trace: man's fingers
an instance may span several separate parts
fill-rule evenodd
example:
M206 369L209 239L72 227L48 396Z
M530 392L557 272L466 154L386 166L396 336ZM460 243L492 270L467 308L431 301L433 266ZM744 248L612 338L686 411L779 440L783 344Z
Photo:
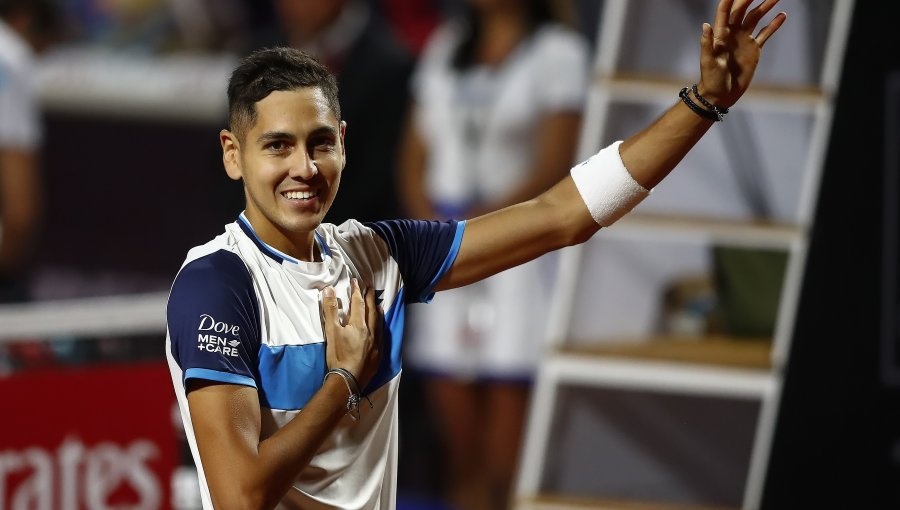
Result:
M755 39L760 47L761 49L765 43L782 25L786 20L787 16L785 12L781 12L768 24L759 32Z
M733 0L720 0L717 9L713 26L715 37L720 37L726 30L733 4Z
M729 24L732 25L741 24L743 21L747 10L749 6L752 2L752 0L738 0L733 6L729 15Z
M323 317L323 326L326 337L326 339L335 337L336 332L335 328L340 327L339 310L338 300L332 287L326 287L321 292L321 305Z
M712 28L708 23L704 23L703 25L700 43L701 51L701 67L706 66L713 57L712 50L713 52L713 39Z
M726 40L730 30L728 26L731 11L733 4L733 0L720 0L717 10L713 26L713 39L712 43L714 51L723 50L728 45Z
M373 332L376 341L380 340L381 317L377 305L374 291L371 288L367 290L365 298L366 302L366 320L369 331Z
M361 325L364 323L366 315L366 304L361 292L357 278L351 278L350 287L351 292L350 301L350 308L348 312L347 324L353 323Z
M764 2L749 12L745 21L745 26L751 30L755 28L763 17L773 9L779 0L765 0Z

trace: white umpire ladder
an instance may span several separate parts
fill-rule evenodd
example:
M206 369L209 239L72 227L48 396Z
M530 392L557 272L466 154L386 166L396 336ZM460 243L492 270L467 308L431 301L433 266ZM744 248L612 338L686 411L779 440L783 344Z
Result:
M532 399L514 502L519 509L620 508L722 508L721 501L704 501L701 496L665 502L659 495L644 497L633 489L627 496L597 481L591 494L562 494L547 483L548 473L566 460L557 445L562 389L640 392L660 397L686 395L702 399L729 399L758 403L755 426L751 424L747 465L739 467L742 489L726 507L757 509L760 505L804 268L810 231L853 7L853 0L798 0L778 5L790 14L785 27L768 42L753 86L724 122L717 125L666 181L637 210L584 245L562 252L547 333L550 349L540 366ZM603 329L587 342L574 340L573 324L579 325L578 308L586 308L602 322L604 308L615 308L618 296L594 299L587 288L602 288L605 282L592 282L587 274L614 263L591 256L616 243L630 244L633 253L655 250L659 243L691 246L702 251L714 246L783 250L787 255L773 337L764 341L744 341L721 337L689 340L662 338L649 327L631 327L640 333ZM625 138L676 101L679 88L694 82L702 20L712 22L716 3L711 0L606 0L601 12L594 78L578 150L581 161L612 141ZM769 203L767 219L758 219L759 214L730 208L723 176L734 175L736 162L728 159L734 150L753 165L752 173L765 176L777 186L758 189ZM748 136L762 142L756 151L740 153ZM642 308L636 300L606 322L625 320L629 306ZM608 269L604 274L627 284L628 276ZM591 480L591 462L579 468L585 479ZM593 439L590 434L570 441L588 446ZM597 340L600 335L629 341ZM563 458L548 467L552 455ZM779 128L791 136L779 136Z

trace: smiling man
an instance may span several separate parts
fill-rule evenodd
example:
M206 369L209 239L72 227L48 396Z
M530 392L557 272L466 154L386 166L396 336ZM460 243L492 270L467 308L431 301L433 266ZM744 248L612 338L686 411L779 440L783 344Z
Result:
M181 413L199 476L204 508L390 509L395 507L397 444L397 394L405 305L430 300L434 292L466 285L565 246L585 240L629 211L670 171L749 86L765 41L783 24L786 15L780 14L757 32L755 27L778 0L767 0L750 10L750 0L721 0L712 26L704 25L701 41L701 77L693 91L683 90L679 101L651 126L572 169L571 175L533 200L463 222L387 221L364 224L350 220L338 226L321 222L338 192L345 159L344 135L334 78L317 62L298 50L276 48L253 53L234 71L229 86L230 129L220 132L226 174L245 183L246 210L215 239L190 251L172 287L168 305L167 356Z

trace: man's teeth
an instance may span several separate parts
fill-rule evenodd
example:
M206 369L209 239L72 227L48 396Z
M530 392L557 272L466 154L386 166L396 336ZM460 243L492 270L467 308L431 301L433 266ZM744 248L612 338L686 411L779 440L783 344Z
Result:
M314 191L292 191L290 192L285 192L284 196L289 199L309 199L315 197L318 193Z

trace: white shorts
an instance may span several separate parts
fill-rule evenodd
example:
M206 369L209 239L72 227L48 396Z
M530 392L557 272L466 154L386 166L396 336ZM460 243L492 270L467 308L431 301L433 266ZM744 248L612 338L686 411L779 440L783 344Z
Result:
M426 372L466 379L531 379L543 349L549 300L555 268L555 257L545 257L500 273L488 279L466 287L438 293L429 305L417 305L409 309L411 326L405 358L412 367Z

